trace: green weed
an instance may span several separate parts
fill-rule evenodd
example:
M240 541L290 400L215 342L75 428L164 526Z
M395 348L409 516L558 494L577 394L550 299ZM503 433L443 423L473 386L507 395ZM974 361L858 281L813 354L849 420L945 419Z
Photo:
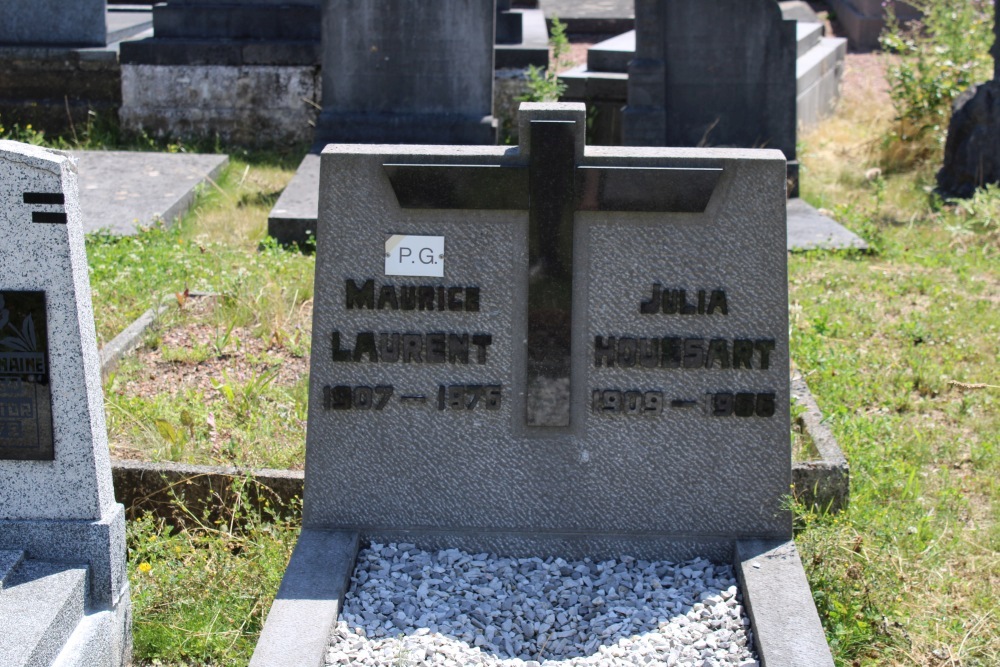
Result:
M300 515L297 508L283 508L282 514L275 512L266 498L263 503L251 503L246 492L247 480L237 479L228 495L236 501L214 503L226 513L219 517L191 515L180 496L175 499L176 510L184 520L173 525L148 513L127 523L128 567L134 618L133 632L135 657L140 664L197 665L247 665L298 534Z
M566 57L569 51L569 41L565 31L566 27L557 17L553 17L550 30L550 62L548 68L540 68L530 64L527 73L527 93L519 97L518 101L533 102L557 102L567 87L559 81L558 72L567 66Z
M886 171L905 171L916 165L940 159L954 99L972 85L990 78L992 67L989 49L993 39L993 3L986 0L913 0L909 2L924 13L923 20L904 26L896 19L893 2L887 3L888 25L880 40L883 48L902 57L892 59L887 71L891 97L896 116L893 124L880 143L880 163Z

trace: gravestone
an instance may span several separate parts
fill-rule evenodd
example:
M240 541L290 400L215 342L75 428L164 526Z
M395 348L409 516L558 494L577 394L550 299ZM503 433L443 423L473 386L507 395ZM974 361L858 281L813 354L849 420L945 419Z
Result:
M303 530L251 664L320 664L360 542L406 542L428 550L454 548L512 556L615 557L680 560L698 556L734 562L744 578L759 652L770 665L832 664L791 537L791 518L784 505L791 472L785 211L785 159L775 150L584 147L586 112L583 104L522 104L518 147L329 145L322 155Z
M520 114L527 139L520 149L328 147L323 153L304 517L305 527L359 527L365 540L408 539L454 545L470 539L496 552L638 553L729 558L734 537L790 538L790 517L781 504L790 482L784 160L778 152L583 148L583 105L525 105Z
M114 501L97 348L74 162L63 154L9 141L0 141L0 336L0 555L0 665L48 664L58 657L63 665L123 665L130 659L130 605L125 568L124 509Z
M775 0L720 0L708 3L691 0L636 0L635 56L629 65L628 100L623 117L623 144L635 146L722 146L781 149L787 160L791 196L797 195L796 126L796 21L784 19Z
M5 127L30 125L33 130L69 137L98 120L114 117L121 103L121 77L118 58L119 42L148 30L152 11L134 6L111 8L106 12L104 0L4 0L0 5L0 115Z
M454 548L512 556L611 557L681 560L701 555L761 571L759 594L746 590L758 643L794 645L768 665L832 664L793 544L791 518L785 506L791 472L784 157L776 150L584 147L586 116L583 104L521 104L519 147L329 145L322 154L303 530L251 664L308 664L325 649L359 542L406 542L428 550ZM778 575L768 568L778 562L788 572Z
M938 191L945 196L965 198L971 197L977 188L990 184L1000 183L1000 25L994 22L995 39L991 51L994 61L994 74L992 80L972 87L960 94L955 100L948 130L943 165L937 175Z
M446 0L430 3L413 0L388 0L377 4L361 0L323 0L323 24L322 111L317 122L315 144L318 148L330 142L488 144L496 142L496 123L492 115L493 57L495 3L478 0Z
M9 44L58 46L104 46L107 38L106 0L3 0L3 18L0 22L0 45Z

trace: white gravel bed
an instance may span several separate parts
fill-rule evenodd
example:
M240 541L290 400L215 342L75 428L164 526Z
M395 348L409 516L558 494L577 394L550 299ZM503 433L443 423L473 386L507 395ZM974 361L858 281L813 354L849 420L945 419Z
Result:
M497 558L487 554L470 554L456 549L434 552L421 551L409 544L374 544L360 553L340 619L332 634L325 665L484 665L538 667L581 665L669 665L757 667L749 625L731 568L700 559L678 564L625 558L599 562L533 558L525 559Z

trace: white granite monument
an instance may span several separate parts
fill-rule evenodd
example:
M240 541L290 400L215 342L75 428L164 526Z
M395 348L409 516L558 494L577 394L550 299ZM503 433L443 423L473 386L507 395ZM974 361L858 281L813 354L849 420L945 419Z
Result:
M8 141L0 141L0 664L5 666L38 665L121 666L131 661L131 611L125 567L125 511L114 499L89 278L80 213L75 162L62 153Z

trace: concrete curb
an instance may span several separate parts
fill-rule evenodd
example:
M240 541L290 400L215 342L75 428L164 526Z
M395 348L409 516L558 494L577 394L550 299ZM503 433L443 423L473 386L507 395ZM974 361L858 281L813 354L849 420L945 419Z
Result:
M762 667L833 667L834 663L800 558L793 541L738 541L735 548L734 568L740 582L754 635L754 641Z
M171 295L162 298L159 304L149 309L100 349L99 353L101 369L102 381L106 381L109 375L115 371L123 357L134 350L139 346L146 331L153 326L157 319L169 306ZM218 296L213 293L194 292L189 294L190 297L197 297Z
M359 548L359 536L356 532L303 529L292 555L278 592L270 609L250 663L250 667L322 667L329 643L329 637L339 615L355 564Z
M130 517L147 510L160 517L177 517L173 499L181 495L197 517L206 509L213 515L218 514L218 501L232 497L234 481L248 480L252 483L246 488L255 501L269 500L272 508L279 513L303 493L303 471L189 465L116 460L112 462L116 499L127 508ZM792 473L793 493L799 501L823 511L837 512L849 505L849 465L827 425L803 377L796 371L791 379L791 394L807 409L799 419L801 428L812 440L820 455L818 459L794 463ZM170 303L166 301L160 305L150 309L100 350L102 378L106 379L126 354L138 347L144 334ZM211 293L192 293L194 297L217 296Z
M806 411L798 419L801 430L811 439L819 453L818 459L793 463L793 496L805 505L823 511L836 512L847 507L849 503L850 476L849 465L828 426L824 423L818 406L801 374L795 371L791 380L791 394Z
M112 460L112 474L116 499L126 507L128 519L135 518L148 511L157 517L185 523L196 517L208 516L212 519L221 518L224 511L246 501L255 509L266 508L276 516L287 516L293 512L302 496L304 483L304 471L187 465L166 462L158 463L139 461Z

